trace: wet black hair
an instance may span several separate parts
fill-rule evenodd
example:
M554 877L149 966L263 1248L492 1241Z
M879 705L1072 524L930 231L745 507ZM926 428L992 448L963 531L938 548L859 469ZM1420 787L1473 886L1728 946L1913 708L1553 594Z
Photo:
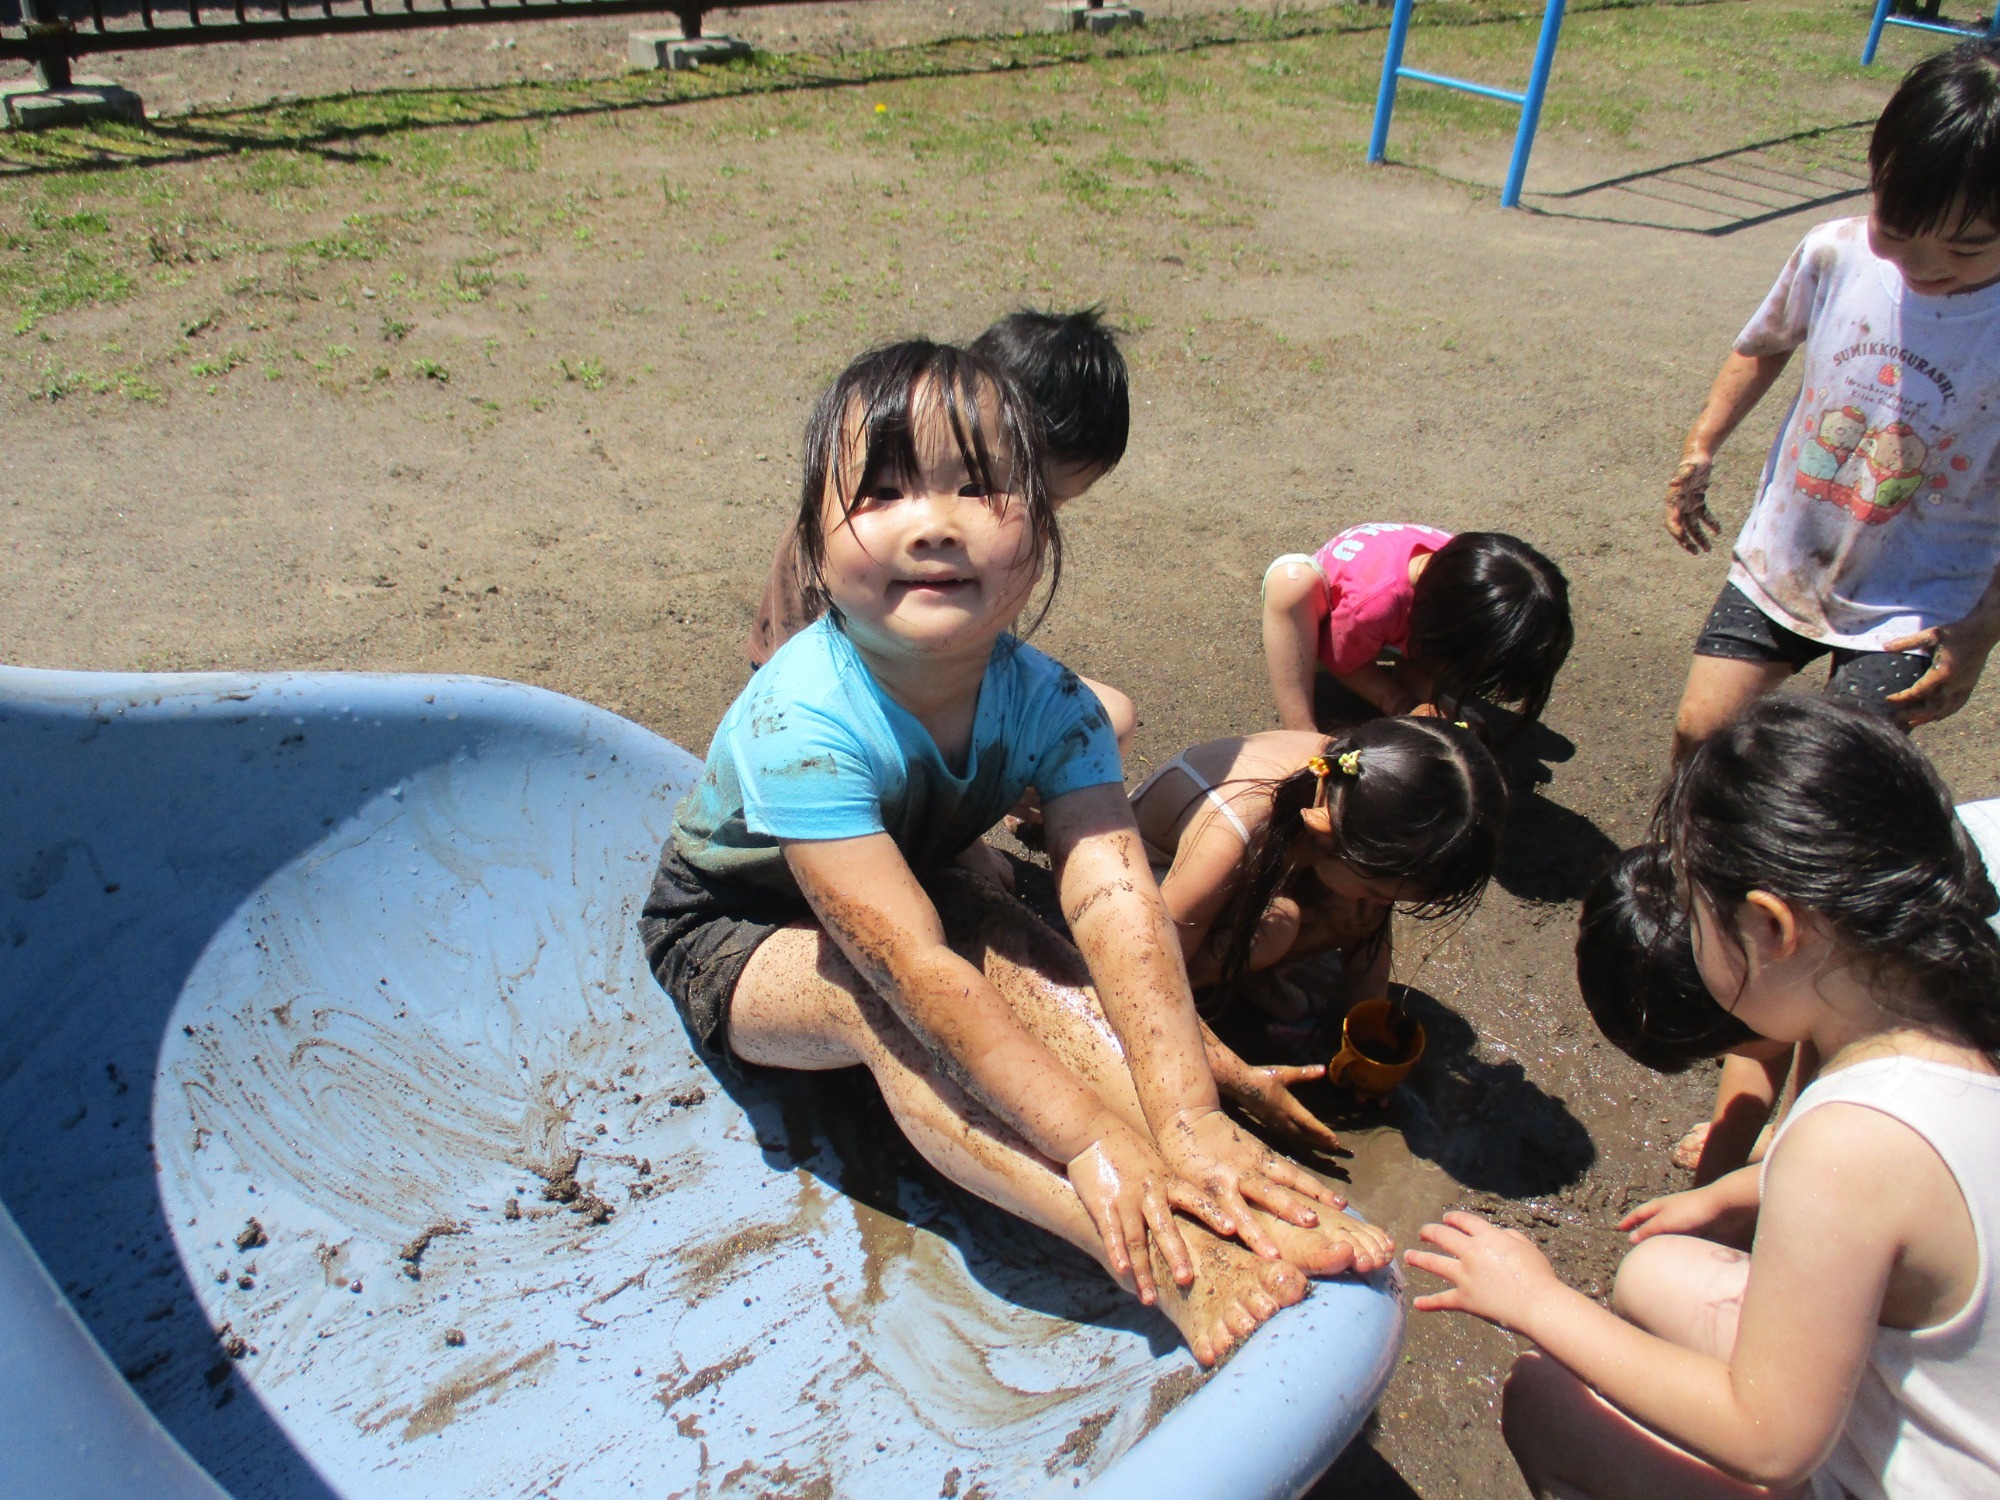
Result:
M980 334L970 347L1013 373L1042 415L1049 462L1095 467L1108 471L1119 463L1127 448L1130 418L1128 371L1117 342L1120 331L1105 321L1100 305L1064 314L1024 308L1001 318Z
M1979 219L2000 228L2000 38L1967 42L1919 62L1905 76L1876 123L1869 146L1870 176L1877 220L1891 230L1904 235L1949 232Z
M1336 855L1363 879L1415 883L1423 894L1397 904L1406 914L1425 920L1467 915L1481 898L1497 861L1508 799L1506 783L1490 752L1471 731L1435 718L1399 717L1374 719L1328 740L1321 754L1331 767L1325 786ZM1248 971L1253 941L1263 913L1294 872L1294 851L1307 834L1300 815L1318 801L1321 779L1310 765L1272 784L1269 816L1246 850L1243 883L1217 927L1224 932L1220 969L1225 983L1241 979ZM1388 914L1371 943L1378 943L1387 930ZM1341 768L1342 757L1354 756L1352 773Z
M1738 722L1701 744L1678 771L1655 812L1654 837L1670 847L1677 879L1712 907L1727 927L1751 891L1762 890L1819 916L1842 944L1881 974L1899 976L1915 991L1921 1024L1945 1024L2000 1065L2000 937L1987 922L2000 904L1978 849L1953 810L1948 791L1930 763L1901 730L1873 713L1825 700L1785 695L1760 699Z
M1517 707L1524 723L1538 719L1545 709L1557 675L1572 647L1574 635L1565 576L1553 562L1522 540L1502 533L1469 532L1456 535L1433 555L1413 586L1408 642L1409 655L1431 674L1447 697L1481 697Z
M1584 899L1575 949L1577 978L1583 1001L1604 1037L1630 1058L1657 1073L1676 1074L1755 1038L1755 1034L1711 996L1696 965L1690 926L1679 904L1668 850L1650 843L1623 852L1597 881Z
M1045 617L1060 581L1063 551L1059 528L1048 496L1041 424L1032 402L1009 371L982 353L924 340L911 340L873 348L853 361L820 396L808 419L804 442L805 461L795 543L797 571L810 615L840 616L825 588L823 507L830 491L843 518L850 513L858 495L881 476L916 473L918 423L935 415L943 418L970 474L995 494L1010 493L1026 504L1037 564L1044 567L1047 582L1041 606L1023 636ZM989 392L996 419L990 432L981 420L981 397ZM843 441L851 420L859 427L857 450Z

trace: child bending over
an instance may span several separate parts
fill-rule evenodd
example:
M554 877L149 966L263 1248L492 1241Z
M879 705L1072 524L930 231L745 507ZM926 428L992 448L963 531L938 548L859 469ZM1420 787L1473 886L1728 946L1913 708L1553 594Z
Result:
M1450 1283L1415 1306L1472 1313L1531 1338L1540 1348L1518 1359L1506 1385L1503 1430L1536 1495L1631 1497L1775 1496L1904 1500L2000 1495L2000 1315L1991 1247L2000 1240L2000 942L1989 921L2000 901L1934 770L1904 736L1879 716L1821 700L1773 696L1692 752L1655 818L1692 926L1694 955L1708 991L1762 1037L1813 1046L1825 1065L1791 1110L1762 1165L1639 1207L1623 1222L1637 1244L1619 1268L1611 1311L1562 1285L1529 1239L1462 1212L1425 1227L1408 1263ZM1749 1254L1719 1243L1755 1226Z
M823 608L753 679L717 728L704 776L680 807L641 921L650 963L697 1039L742 1061L781 1070L868 1066L906 1136L948 1178L1090 1252L1121 1285L1163 1308L1206 1364L1305 1292L1305 1277L1386 1265L1387 1237L1336 1212L1341 1201L1318 1180L1243 1132L1221 1111L1172 927L1145 866L1105 713L1072 674L1007 632L1061 552L1036 414L1014 379L992 360L918 341L865 354L819 399L809 423L798 532L808 598ZM992 887L944 867L1032 786L1043 796L1049 850L1074 951Z
M1706 552L1720 527L1705 501L1715 454L1803 346L1803 381L1770 448L1756 501L1735 544L1729 576L1698 639L1678 713L1673 751L1676 760L1802 667L1831 653L1828 696L1891 716L1907 727L1947 717L1966 702L2000 633L2000 42L1986 40L1931 57L1908 73L1877 122L1869 149L1873 210L1810 231L1735 344L1687 438L1666 498L1666 528L1687 552Z
M1097 307L1064 314L1025 309L1000 318L973 341L973 351L1003 367L1024 389L1042 424L1049 467L1045 482L1051 505L1057 509L1080 497L1116 467L1126 451L1130 416L1128 370L1113 327L1107 325ZM780 539L746 647L753 668L762 666L785 641L819 617L821 605L812 597L794 522ZM1137 723L1135 706L1127 695L1105 683L1079 678L1100 699L1122 751L1128 747Z
M1477 904L1496 863L1507 800L1504 778L1482 743L1464 727L1434 719L1395 718L1371 721L1337 738L1279 730L1193 746L1155 770L1132 794L1133 810L1194 985L1231 984L1287 961L1333 951L1343 960L1342 1010L1361 1000L1386 997L1392 958L1391 917L1397 907L1419 918L1460 916ZM1334 1138L1289 1092L1290 1085L1323 1074L1324 1068L1252 1068L1205 1029L1210 1066L1225 1094L1252 1116L1312 1145L1327 1148Z
M1756 1036L1708 993L1695 962L1690 931L1678 904L1667 850L1655 844L1625 851L1585 897L1575 951L1579 993L1602 1034L1629 1057L1656 1072L1677 1075L1703 1060L1722 1059L1716 1104L1710 1121L1692 1130L1674 1150L1675 1164L1692 1168L1699 1187L1759 1157L1756 1148L1800 1048ZM1817 1070L1809 1054L1801 1058L1797 1087L1804 1087Z
M1525 721L1540 718L1573 640L1566 581L1558 567L1524 541L1498 533L1449 533L1413 523L1368 523L1340 532L1315 553L1282 555L1268 567L1263 583L1263 640L1281 727L1302 732L1317 729L1314 706L1316 674L1321 669L1386 715L1414 713L1479 722L1468 699L1482 698L1516 706ZM1377 664L1385 650L1397 655L1392 668Z

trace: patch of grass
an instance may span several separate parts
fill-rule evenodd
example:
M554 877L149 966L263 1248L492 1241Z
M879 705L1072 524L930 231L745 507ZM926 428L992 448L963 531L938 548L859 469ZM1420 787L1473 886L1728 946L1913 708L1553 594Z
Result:
M594 391L603 389L608 377L606 368L602 361L594 358L582 358L573 365L567 357L559 357L555 364L566 381L580 383L588 390Z
M60 371L47 366L29 381L28 393L31 399L53 402L78 394L104 395L116 393L132 400L155 402L164 400L164 392L136 369L99 373Z
M449 384L451 377L448 367L441 363L427 358L421 358L412 361L409 367L411 373L421 379L431 380L443 384Z
M231 344L222 354L196 361L189 367L194 375L204 377L217 377L225 375L249 360L249 352Z
M100 212L85 209L67 214L52 212L40 202L28 205L23 231L0 230L0 292L9 295L18 313L12 331L22 335L50 315L89 304L116 301L130 295L137 284L128 270L114 264L110 219Z

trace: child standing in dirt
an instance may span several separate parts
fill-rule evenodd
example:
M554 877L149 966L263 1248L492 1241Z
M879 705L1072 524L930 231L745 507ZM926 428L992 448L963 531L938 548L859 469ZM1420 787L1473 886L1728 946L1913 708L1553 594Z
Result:
M1730 573L1696 645L1674 732L1676 760L1802 667L1831 653L1829 696L1889 715L1907 727L1947 717L1966 702L2000 633L2000 41L1969 43L1918 64L1902 82L1875 126L1869 153L1873 206L1870 215L1822 225L1808 233L1729 355L1686 442L1666 499L1666 528L1689 553L1705 553L1720 527L1705 500L1716 452L1803 346L1804 379L1769 452L1756 501L1735 545Z
M1127 447L1130 415L1128 370L1113 329L1098 308L1060 314L1024 309L1000 318L975 340L971 349L1006 369L1026 391L1043 421L1049 464L1046 489L1056 509L1080 497L1118 465ZM798 552L796 524L790 524L780 540L746 647L753 668L762 666L784 642L820 616L823 605L811 596ZM1137 723L1135 707L1128 695L1106 684L1080 676L1103 705L1122 750L1128 746Z
M1106 715L1073 675L1008 632L1061 547L1035 410L998 364L961 349L913 341L863 355L819 399L809 423L797 543L808 594L827 608L762 668L717 728L704 777L679 807L640 925L652 966L699 1042L745 1062L782 1070L868 1066L905 1135L947 1177L1091 1253L1120 1284L1168 1313L1205 1364L1306 1292L1306 1277L1386 1265L1387 1237L1337 1212L1342 1202L1315 1178L1239 1129L1221 1110L1173 931L1145 865ZM991 885L947 866L1030 787L1041 793L1049 853L1074 949Z
M1414 1303L1422 1311L1467 1311L1532 1339L1539 1349L1518 1359L1507 1383L1502 1427L1531 1490L1539 1496L1923 1499L2000 1495L2000 1318L1992 1244L2000 1243L2000 938L1989 924L2000 900L1936 773L1909 740L1879 716L1822 700L1769 697L1691 753L1664 799L1655 824L1688 907L1698 968L1708 991L1761 1036L1813 1047L1825 1064L1787 1117L1762 1165L1639 1207L1622 1222L1637 1243L1619 1268L1611 1311L1561 1284L1531 1240L1466 1213L1426 1227L1407 1262L1450 1283ZM1728 1248L1755 1227L1751 1251Z
M1480 723L1475 697L1512 705L1527 722L1540 717L1573 641L1566 580L1556 565L1520 539L1499 533L1449 533L1417 524L1378 522L1349 527L1312 554L1285 554L1268 566L1263 583L1263 636L1269 675L1282 729L1316 731L1315 686L1321 669L1385 715L1422 714ZM1377 664L1385 650L1396 658L1391 666Z
M1337 1015L1360 1001L1387 997L1392 960L1392 915L1398 908L1421 919L1456 917L1477 905L1497 860L1507 801L1506 784L1491 755L1468 729L1436 719L1395 718L1372 721L1339 736L1275 731L1192 746L1159 767L1131 794L1135 817L1194 986L1231 985L1291 960L1331 951L1342 960L1342 993L1320 1000ZM1291 1085L1324 1075L1325 1068L1253 1068L1204 1027L1210 1066L1225 1097L1262 1122L1321 1150L1335 1145L1332 1134L1290 1094ZM1307 1019L1306 1003L1278 992L1258 999L1281 1022Z

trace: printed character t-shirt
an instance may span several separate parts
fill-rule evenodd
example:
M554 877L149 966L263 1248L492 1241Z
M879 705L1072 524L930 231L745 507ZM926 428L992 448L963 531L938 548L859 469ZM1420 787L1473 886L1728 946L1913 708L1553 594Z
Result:
M1956 296L1923 296L1910 291L1893 265L1870 251L1864 218L1849 218L1810 230L1734 346L1739 354L1762 357L1804 347L1803 385L1769 452L1757 500L1735 545L1730 580L1780 624L1812 640L1848 649L1879 650L1892 639L1962 618L1974 608L2000 559L2000 285Z
M1312 556L1326 584L1330 609L1321 631L1318 659L1332 672L1344 675L1371 664L1384 647L1406 649L1413 592L1408 570L1414 558L1436 552L1451 540L1452 534L1427 526L1405 523L1365 523L1340 532Z
M951 860L1008 812L1030 785L1047 801L1089 786L1123 783L1116 740L1097 698L1067 668L1008 634L997 640L983 678L964 770L949 767L923 724L881 691L845 634L823 617L785 643L735 701L713 737L704 775L677 809L672 841L684 860L706 876L785 894L798 893L778 840L834 840L888 832L912 868L920 872Z

